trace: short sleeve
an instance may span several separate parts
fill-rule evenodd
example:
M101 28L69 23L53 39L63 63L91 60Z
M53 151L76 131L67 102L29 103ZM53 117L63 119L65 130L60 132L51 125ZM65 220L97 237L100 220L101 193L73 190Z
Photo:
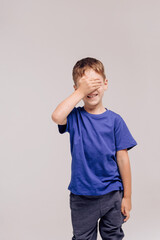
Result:
M75 116L76 107L74 107L67 117L67 123L64 125L62 125L58 124L58 130L60 134L62 134L66 132L69 132L70 134L70 130L72 126L73 122L74 114Z
M121 116L119 114L115 121L115 125L114 129L115 133L115 143L116 151L124 149L130 150L132 148L137 145L137 143L135 139L134 139L125 122Z

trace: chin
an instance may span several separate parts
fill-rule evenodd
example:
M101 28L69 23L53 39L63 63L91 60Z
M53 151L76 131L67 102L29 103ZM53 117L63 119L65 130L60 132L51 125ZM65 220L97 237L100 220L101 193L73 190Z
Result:
M100 102L101 101L96 101L92 102L84 101L85 105L90 106L98 105Z

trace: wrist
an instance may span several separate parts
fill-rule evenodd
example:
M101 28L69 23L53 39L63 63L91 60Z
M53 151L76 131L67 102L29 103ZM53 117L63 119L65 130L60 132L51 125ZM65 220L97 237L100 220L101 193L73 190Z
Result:
M81 88L79 88L75 90L76 94L78 94L78 95L81 99L84 98L85 94L79 89Z
M124 194L123 197L127 199L131 199L131 195Z

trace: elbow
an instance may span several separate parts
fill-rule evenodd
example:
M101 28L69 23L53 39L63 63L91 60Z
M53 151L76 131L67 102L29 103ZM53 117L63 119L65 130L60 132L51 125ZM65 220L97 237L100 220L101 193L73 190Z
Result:
M54 113L52 113L51 118L56 124L57 122L57 118Z
M53 113L52 112L51 119L57 124L61 124L62 120L56 115Z

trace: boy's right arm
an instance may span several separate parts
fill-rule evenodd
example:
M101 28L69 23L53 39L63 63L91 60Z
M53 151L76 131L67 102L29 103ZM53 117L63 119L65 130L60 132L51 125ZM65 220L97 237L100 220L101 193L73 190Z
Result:
M96 80L92 79L89 79L85 77L82 77L78 82L78 88L68 97L59 104L56 108L52 114L52 120L56 123L60 125L65 125L67 122L67 117L80 100L85 97L85 96L91 92L95 91L97 89L102 85L101 80L97 79Z
M77 104L84 96L84 94L79 88L76 90L68 97L58 105L54 111L51 116L53 121L58 124L61 125L65 125L67 122L67 117L69 114Z

